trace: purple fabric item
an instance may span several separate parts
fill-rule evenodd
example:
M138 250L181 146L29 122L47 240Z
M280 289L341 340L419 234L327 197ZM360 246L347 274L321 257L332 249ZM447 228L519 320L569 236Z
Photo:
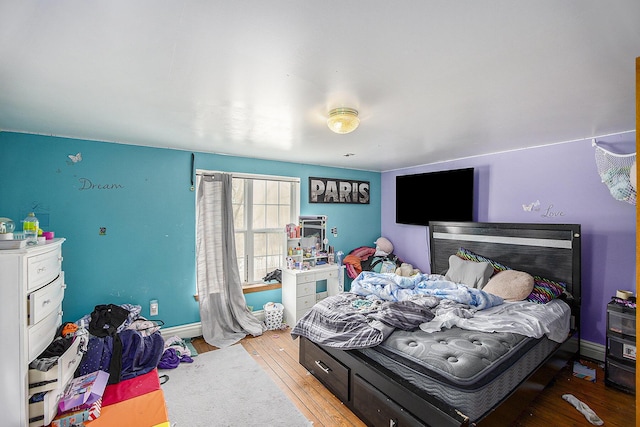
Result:
M149 372L155 368L160 360L164 347L164 341L160 333L156 332L146 337L139 332L127 328L118 334L122 343L122 364L120 380L126 380ZM101 337L91 336L88 345L87 351L79 365L76 376L84 375L99 370L109 372L113 349L113 338L109 336Z
M178 356L178 352L175 348L169 347L164 352L158 364L158 368L163 369L173 369L177 367L181 363L192 363L193 359L188 355Z
M122 341L123 352L122 353L122 371L121 380L129 379L149 372L155 368L158 364L162 355L164 347L164 340L158 331L148 336L144 336L138 331L128 329L119 333Z
M158 364L158 368L163 369L173 369L180 365L180 360L175 349L173 348L169 348L164 351Z

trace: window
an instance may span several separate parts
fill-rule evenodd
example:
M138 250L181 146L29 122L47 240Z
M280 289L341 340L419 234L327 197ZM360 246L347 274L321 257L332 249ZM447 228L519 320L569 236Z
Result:
M286 245L284 231L287 224L297 222L299 207L299 178L292 178L250 175L233 175L233 206L236 250L240 275L245 284L253 284L262 282L262 278L268 273L278 268L282 268L285 257Z

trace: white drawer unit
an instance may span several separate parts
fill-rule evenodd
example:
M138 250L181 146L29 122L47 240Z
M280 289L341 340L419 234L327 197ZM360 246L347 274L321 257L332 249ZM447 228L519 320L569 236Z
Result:
M282 301L284 308L284 319L287 324L293 327L299 318L303 316L315 303L324 297L337 294L339 290L339 274L343 270L337 265L330 265L328 264L307 270L294 270L286 269L282 270ZM318 291L318 283L322 281L326 281L326 291Z
M3 425L21 427L29 425L45 425L44 421L49 419L57 402L57 393L48 396L40 402L29 404L29 396L34 393L29 387L29 363L44 351L54 338L58 327L62 324L62 309L65 286L64 275L62 271L62 255L61 248L65 238L56 238L46 243L19 249L0 250L0 334L0 342L6 343L2 352L3 362L0 368L0 412L3 418ZM64 383L70 378L68 368L61 372L53 371L48 375L59 376ZM29 423L30 413L46 415L41 421ZM68 366L73 351L64 354L60 361ZM59 379L56 384L62 385Z

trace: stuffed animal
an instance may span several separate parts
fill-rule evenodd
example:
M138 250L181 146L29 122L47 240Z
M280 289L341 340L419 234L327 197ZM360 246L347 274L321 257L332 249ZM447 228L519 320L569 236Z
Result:
M396 269L395 274L400 276L409 277L420 273L420 270L413 267L412 264L406 263L402 263L401 266Z
M383 237L379 237L374 243L376 244L376 251L374 256L379 257L384 257L390 255L393 251L393 245L387 238Z

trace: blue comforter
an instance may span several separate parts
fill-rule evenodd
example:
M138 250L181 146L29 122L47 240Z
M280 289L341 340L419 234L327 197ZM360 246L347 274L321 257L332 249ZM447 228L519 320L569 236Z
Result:
M352 282L350 292L366 297L377 298L389 301L405 301L415 295L427 295L447 299L474 307L478 310L484 309L499 305L504 302L502 298L474 288L469 288L464 285L445 280L444 276L435 274L419 274L409 277L400 276L392 273L377 273L363 270Z

